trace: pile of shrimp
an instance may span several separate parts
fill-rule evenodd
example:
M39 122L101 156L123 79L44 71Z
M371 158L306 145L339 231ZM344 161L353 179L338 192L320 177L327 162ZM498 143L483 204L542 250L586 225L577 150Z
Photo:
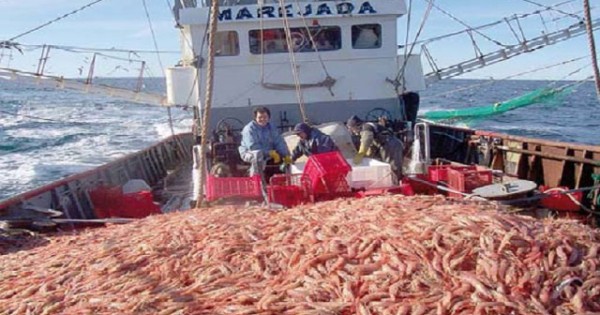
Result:
M383 196L361 199L342 199L275 212L259 207L242 208L229 206L152 216L132 223L53 236L27 250L13 251L0 256L0 308L2 314L536 314L564 314L600 312L600 233L575 221L561 220L543 220L503 213L495 205L473 201L446 199L442 196Z

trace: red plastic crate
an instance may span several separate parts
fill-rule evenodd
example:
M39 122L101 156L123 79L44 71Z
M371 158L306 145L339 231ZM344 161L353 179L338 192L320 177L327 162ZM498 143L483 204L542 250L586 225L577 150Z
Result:
M414 194L435 195L439 190L435 187L436 183L431 181L428 175L422 174L416 174L415 177L420 180L420 181L414 179L410 177L406 177L402 180L410 186ZM421 181L425 181L431 183L431 185L426 184Z
M322 177L321 179L316 182L312 183L311 187L316 199L319 200L327 200L334 199L337 197L347 197L351 191L351 188L348 183L346 176L335 176L331 175L331 176Z
M396 187L382 188L370 189L356 192L355 197L358 198L363 198L373 196L383 195L390 194L402 194L406 196L413 196L414 192L410 184L406 183L402 183Z
M304 194L302 189L300 186L291 185L287 186L272 186L268 187L269 202L280 204L286 207L292 207L296 206L305 202L303 196Z
M90 199L93 206L95 217L99 219L110 218L114 212L114 209L120 207L123 196L122 188L119 186L100 186L89 192Z
M540 201L540 205L544 207L552 210L563 211L579 211L581 201L583 197L583 192L580 191L567 194L560 193L570 188L566 187L562 187L550 188L543 185L539 187L540 192L545 193L550 195L545 197ZM577 203L573 201L569 195L571 195L577 202Z
M351 169L351 167L343 156L338 150L326 153L311 155L308 159L303 171L303 174L309 178L313 182L314 182L323 177L331 177L346 176Z
M310 181L301 174L288 175L280 174L276 174L271 178L268 190L269 201L280 204L286 207L293 207L297 205L313 201L313 199L310 187Z
M216 177L209 175L207 176L206 191L206 201L212 201L220 198L235 197L244 197L253 198L262 196L261 183L261 179L259 175L257 175L250 177Z
M443 165L432 165L428 167L428 172L430 181L436 182L441 181L448 182L448 169L461 170L466 170L473 171L478 169L475 165L459 165L445 164Z
M471 193L473 189L483 186L491 184L493 181L493 175L491 170L484 169L470 170L462 170L448 169L448 186L453 189L462 192L467 193ZM457 197L462 197L462 194L453 193L449 193L450 196Z
M303 171L303 175L310 180L312 190L315 196L327 196L328 199L338 196L345 196L350 190L346 177L350 171L351 167L343 156L338 150L333 152L311 155L308 159Z
M101 186L89 192L90 198L94 208L95 217L100 219L113 217L124 218L142 218L154 214L161 214L160 207L154 203L151 191L142 191L123 195L121 186Z

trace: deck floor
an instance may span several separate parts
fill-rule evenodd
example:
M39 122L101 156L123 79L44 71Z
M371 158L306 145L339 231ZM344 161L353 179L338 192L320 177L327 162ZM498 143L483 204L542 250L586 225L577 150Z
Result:
M192 173L192 167L191 163L187 163L178 168L170 174L162 181L162 186L157 190L157 194L163 202L161 206L162 213L167 213L175 211L181 211L190 209L190 202L193 196Z

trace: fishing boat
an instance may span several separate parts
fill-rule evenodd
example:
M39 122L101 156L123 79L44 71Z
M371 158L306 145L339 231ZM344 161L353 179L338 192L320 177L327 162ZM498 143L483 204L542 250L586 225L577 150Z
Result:
M143 103L195 108L196 125L192 133L174 135L150 147L89 171L71 176L0 202L0 217L8 226L40 229L55 228L57 224L100 223L111 222L111 217L132 218L189 208L190 199L240 196L249 191L231 189L222 195L209 197L210 188L200 184L206 195L193 196L192 165L201 170L210 170L215 163L233 164L236 170L240 163L237 151L240 131L256 106L267 106L271 112L272 121L283 133L301 121L344 133L343 122L353 114L375 123L383 117L406 143L414 143L410 159L414 165L406 184L419 188L421 193L445 193L470 196L476 187L465 187L465 176L483 176L486 185L498 184L479 196L503 199L517 194L518 201L544 199L551 208L557 203L582 217L597 213L599 202L600 147L530 138L455 126L416 118L420 93L433 81L454 77L526 52L585 33L587 23L577 22L563 31L551 33L490 54L481 54L471 60L425 74L422 61L428 50L398 49L398 20L409 13L404 0L387 1L377 0L276 2L222 0L217 2L177 1L175 8L177 25L181 35L181 63L166 70L166 95L151 95L139 89L131 91L93 86L92 80L69 80L44 74L42 65L35 74L0 68L0 77L41 85L104 93ZM243 176L219 178L209 173L208 180L241 183L255 195L262 196L252 180ZM448 185L448 175L431 179L432 172L438 175L443 171L460 182L458 186ZM129 212L107 214L106 209L129 208ZM552 190L532 196L539 185ZM518 180L534 183L534 187L523 188ZM2 46L17 49L17 44L6 41ZM390 186L378 191L388 193L399 186ZM194 146L207 150L207 154L193 150ZM588 21L592 29L598 26L598 21ZM219 27L208 24L212 16ZM496 104L486 112L504 107ZM198 163L201 156L210 162ZM210 132L200 136L205 126ZM472 111L466 115L478 115Z

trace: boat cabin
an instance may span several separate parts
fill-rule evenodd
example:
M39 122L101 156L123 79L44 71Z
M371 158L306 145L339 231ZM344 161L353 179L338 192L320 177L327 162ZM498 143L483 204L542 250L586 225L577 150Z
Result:
M245 122L251 119L253 106L268 106L272 113L272 122L280 126L289 126L303 120L301 105L310 123L342 121L354 114L364 117L374 108L385 109L395 119L403 117L403 110L399 105L398 94L407 91L418 91L425 88L423 73L419 55L404 56L404 51L399 52L397 43L398 19L407 12L404 1L363 0L345 1L280 1L219 1L218 29L215 35L215 67L211 117L212 128L222 118L235 118ZM210 2L185 1L176 5L178 24L181 28L181 43L182 57L180 66L167 70L167 89L171 105L203 106L205 90L208 22L210 9Z

